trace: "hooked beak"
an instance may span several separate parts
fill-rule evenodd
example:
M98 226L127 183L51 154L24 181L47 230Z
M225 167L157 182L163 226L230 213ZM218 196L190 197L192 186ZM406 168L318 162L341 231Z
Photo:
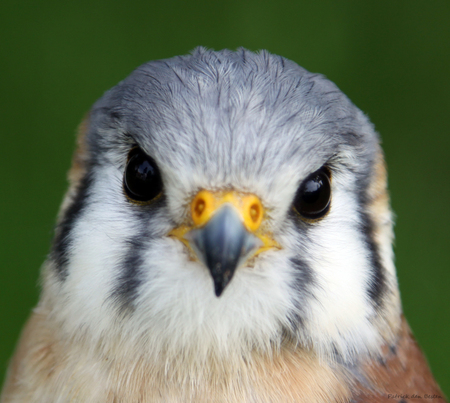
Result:
M182 226L171 231L169 235L174 236L179 239L193 251L196 256L210 271L214 284L215 295L219 297L231 280L237 267L244 263L249 258L271 248L280 248L279 244L260 229L263 220L264 210L261 203L255 195L240 195L234 192L214 194L203 189L196 196L191 204L191 217L194 225Z
M213 279L216 297L219 297L232 278L237 267L254 251L262 245L262 241L246 230L239 216L233 207L227 204L221 208L203 228L192 230L185 235L187 239L199 258L209 269Z

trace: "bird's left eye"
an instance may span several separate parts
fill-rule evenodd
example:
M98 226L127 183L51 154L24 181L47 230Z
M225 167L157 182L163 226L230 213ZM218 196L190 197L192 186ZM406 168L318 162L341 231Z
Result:
M142 202L146 202L154 199L161 193L163 185L159 170L154 160L142 151L139 147L135 147L130 151L127 164L124 175L124 188L127 195L133 200Z
M317 219L323 217L329 209L331 198L331 188L330 171L326 168L322 168L317 171L309 175L302 183L297 191L293 204L296 211L305 218L310 219Z

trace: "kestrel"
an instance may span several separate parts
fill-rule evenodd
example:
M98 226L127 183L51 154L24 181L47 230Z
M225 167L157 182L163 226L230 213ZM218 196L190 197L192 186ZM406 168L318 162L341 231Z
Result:
M193 402L259 403L278 402L410 402L412 394L444 398L402 314L392 249L393 223L386 186L386 170L378 136L368 119L329 79L309 72L283 57L244 50L216 52L198 48L190 55L146 63L109 91L95 104L79 130L78 146L69 175L70 185L59 214L53 245L43 270L41 298L23 332L2 395L1 403L48 403L83 402L102 403Z

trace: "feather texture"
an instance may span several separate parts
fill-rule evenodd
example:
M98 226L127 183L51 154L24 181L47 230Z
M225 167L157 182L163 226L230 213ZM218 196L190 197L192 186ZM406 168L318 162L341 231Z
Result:
M1 398L2 403L43 402L125 403L172 402L382 402L394 396L417 393L442 395L402 315L392 250L393 222L386 182L386 169L377 134L369 121L332 82L319 75L310 73L290 61L263 51L259 55L245 50L213 52L198 47L191 55L144 64L100 99L80 126L78 146L69 175L70 186L59 213L53 248L44 266L42 297L23 332ZM192 226L191 201L202 190L250 195L260 201L264 213L262 228L280 248L270 248L240 264L220 299L215 295L210 271L184 244L170 234L176 229ZM157 165L163 187L161 194L149 203L134 202L124 190L129 152L137 147ZM299 188L319 168L330 173L330 208L320 220L302 217L292 205Z

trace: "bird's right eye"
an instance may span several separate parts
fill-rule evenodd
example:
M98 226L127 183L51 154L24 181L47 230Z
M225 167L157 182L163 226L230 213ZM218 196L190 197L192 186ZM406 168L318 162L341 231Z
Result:
M128 197L134 201L143 202L151 201L161 194L163 186L161 176L158 167L153 159L142 151L139 147L135 147L129 152L127 165L125 170L123 183L125 191Z

